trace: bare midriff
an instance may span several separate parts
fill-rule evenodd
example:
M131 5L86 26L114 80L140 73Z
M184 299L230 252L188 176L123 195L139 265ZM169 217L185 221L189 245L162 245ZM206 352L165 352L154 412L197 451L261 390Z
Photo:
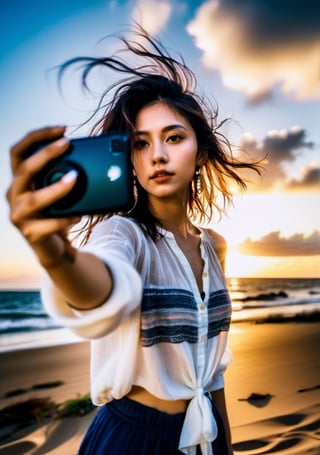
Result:
M131 390L127 396L127 398L158 410L164 412L171 414L181 413L186 411L189 401L190 400L166 400L160 399L156 397L141 387L137 386L133 386Z

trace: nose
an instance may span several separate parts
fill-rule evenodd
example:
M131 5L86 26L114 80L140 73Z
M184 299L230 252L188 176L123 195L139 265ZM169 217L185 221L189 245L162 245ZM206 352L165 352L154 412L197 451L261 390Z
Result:
M152 163L155 164L162 163L166 163L168 160L168 156L165 145L161 142L160 141L155 143L154 144L152 150Z

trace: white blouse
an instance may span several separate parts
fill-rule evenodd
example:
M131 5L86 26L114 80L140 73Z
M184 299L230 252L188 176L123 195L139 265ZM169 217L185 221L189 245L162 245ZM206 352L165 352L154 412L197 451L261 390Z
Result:
M211 410L211 403L206 392L224 388L223 374L232 357L226 347L231 314L231 303L224 275L210 239L210 231L201 228L201 254L204 262L203 279L204 300L201 296L191 266L170 231L161 230L163 237L155 242L146 236L134 220L118 216L114 216L95 227L89 241L82 249L99 257L109 268L113 276L114 284L112 294L102 306L88 311L78 311L71 308L48 277L42 286L42 299L48 313L80 336L91 339L91 393L93 402L98 406L115 399L119 399L128 394L133 385L142 387L160 399L173 400L181 399L190 400L180 438L179 448L184 454L192 455L196 453L196 446L200 445L204 455L212 454L211 443L217 437L217 426Z

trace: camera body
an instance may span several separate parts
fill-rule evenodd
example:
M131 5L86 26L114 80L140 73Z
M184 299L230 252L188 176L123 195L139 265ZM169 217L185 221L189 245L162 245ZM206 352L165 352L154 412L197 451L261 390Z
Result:
M43 216L48 218L102 214L115 211L126 211L133 207L134 202L133 189L133 175L130 154L130 142L128 136L123 133L114 132L101 135L71 139L69 148L62 156L48 163L34 178L34 185L36 189L46 187L56 182L71 170L76 170L78 174L77 180L70 193L43 210Z

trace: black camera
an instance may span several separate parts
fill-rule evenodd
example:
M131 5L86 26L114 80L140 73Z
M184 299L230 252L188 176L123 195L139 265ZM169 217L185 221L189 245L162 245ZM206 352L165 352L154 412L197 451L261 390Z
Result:
M43 216L48 217L63 217L96 214L104 214L115 211L126 211L133 207L134 202L133 189L133 177L131 161L130 142L128 136L122 133L107 133L102 135L71 139L69 148L62 156L48 163L34 178L35 189L46 187L56 182L71 170L75 170L78 174L76 183L68 195L57 201L43 210Z

